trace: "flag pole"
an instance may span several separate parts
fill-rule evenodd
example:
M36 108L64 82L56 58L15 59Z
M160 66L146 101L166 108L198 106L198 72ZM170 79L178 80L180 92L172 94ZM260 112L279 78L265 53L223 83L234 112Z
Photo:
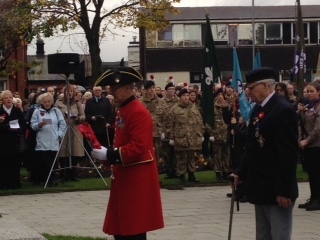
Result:
M296 11L297 15L296 24L296 34L295 39L296 45L295 60L295 64L293 70L293 74L294 74L297 86L298 93L298 97L301 98L303 97L304 81L304 75L306 71L306 59L305 46L304 29L302 13L300 2L300 0L296 0Z
M254 70L255 53L255 11L254 0L252 0L252 64Z

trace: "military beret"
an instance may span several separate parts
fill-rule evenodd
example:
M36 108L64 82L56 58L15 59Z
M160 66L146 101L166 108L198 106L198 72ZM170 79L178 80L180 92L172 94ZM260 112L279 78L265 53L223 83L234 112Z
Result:
M147 89L155 85L155 82L151 80L147 80L144 84L144 89Z
M265 67L260 67L262 68L258 68L251 71L245 75L247 84L262 80L268 79L272 79L276 80L277 79L277 75L274 69L273 68Z
M173 83L172 82L168 82L170 83L166 84L165 89L166 90L170 87L175 87Z
M221 88L217 89L214 93L214 97L216 97L218 94L223 93L223 89Z
M116 67L103 73L96 81L94 85L97 86L104 86L123 85L130 84L136 82L142 81L144 79L138 71L131 67L125 67L119 66L121 67Z
M178 94L178 97L180 97L184 94L189 93L188 89L186 88L184 88L180 90Z
M225 86L231 86L231 81L228 80L225 84Z

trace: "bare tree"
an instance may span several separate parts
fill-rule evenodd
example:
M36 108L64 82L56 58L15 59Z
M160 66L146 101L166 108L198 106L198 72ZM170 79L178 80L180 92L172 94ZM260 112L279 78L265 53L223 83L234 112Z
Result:
M6 8L0 5L0 9L8 9L8 5L14 6L15 12L20 13L19 18L15 20L15 24L19 20L29 27L22 30L28 29L28 34L22 38L32 39L35 36L41 36L48 37L80 27L82 29L86 39L91 60L92 67L91 84L102 74L100 51L100 43L106 37L108 33L114 34L115 29L119 28L132 27L136 28L143 27L148 30L157 30L165 28L169 23L165 16L168 14L177 14L178 10L173 7L173 3L177 3L181 0L120 0L122 1L106 0L21 0L1 1L6 3ZM24 31L20 31L17 36L21 36ZM0 11L0 17L3 12Z

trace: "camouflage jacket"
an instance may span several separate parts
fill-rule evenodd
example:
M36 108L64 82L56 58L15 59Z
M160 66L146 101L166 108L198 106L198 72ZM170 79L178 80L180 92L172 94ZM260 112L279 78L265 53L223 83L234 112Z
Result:
M213 129L207 124L206 123L206 128L210 136L214 136L215 140L215 142L226 142L227 140L227 131L228 125L224 122L222 113L223 109L222 105L218 104L220 103L215 102L214 106L215 124L215 128Z
M164 101L156 96L152 99L149 99L145 94L144 96L139 99L139 100L142 104L146 106L146 107L150 113L153 121L154 130L153 133L153 137L160 137L162 132L163 132L162 127L163 129L163 124L165 116L165 106Z
M164 110L166 116L170 111L174 105L176 105L179 101L179 99L175 94L173 99L170 99L166 97L162 99L161 99L164 103ZM165 135L165 139L162 139L162 141L169 141L168 134L166 128L166 124L163 124L163 127L162 131Z
M204 130L203 121L200 113L196 106L189 101L189 105L185 106L181 105L179 101L179 103L173 106L166 118L165 126L167 130L168 138L174 140L174 147L176 151L187 150L200 150L202 147L202 142Z

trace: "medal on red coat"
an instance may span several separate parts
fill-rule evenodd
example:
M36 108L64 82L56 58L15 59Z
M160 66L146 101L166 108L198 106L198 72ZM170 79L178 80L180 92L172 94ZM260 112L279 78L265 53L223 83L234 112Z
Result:
M119 117L117 123L118 128L123 129L124 127L125 121L123 117Z

